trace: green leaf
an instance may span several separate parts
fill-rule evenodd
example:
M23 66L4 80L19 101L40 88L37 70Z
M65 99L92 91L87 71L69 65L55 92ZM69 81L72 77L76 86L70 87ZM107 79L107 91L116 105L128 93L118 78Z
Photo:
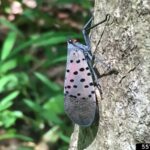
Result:
M36 39L35 44L34 42L35 46L39 47L40 46L53 45L67 41L66 40L66 36L55 36L52 38L48 39L44 39L40 38Z
M23 36L23 34L21 32L15 25L4 18L1 17L0 20L0 24L1 24L7 27L13 31L21 36Z
M0 101L0 111L2 111L8 108L12 105L12 100L13 100L19 95L19 91L14 91L16 92L13 92L4 98Z
M4 63L0 65L0 73L5 73L10 70L15 68L17 65L17 60L15 59L11 59L13 60L10 60L6 62L4 62Z
M21 86L22 86L22 87L27 85L29 82L29 78L27 74L23 72L18 72L20 73L14 73L3 76L0 78L0 93L6 90L12 90Z
M43 118L48 122L52 122L56 124L62 124L63 123L57 115L56 113L51 110L44 110L42 106L37 103L32 101L32 100L25 99L24 101L26 105L32 109L35 113L36 115L37 113L38 117L42 117Z
M61 131L59 135L61 139L65 142L69 144L70 140L70 137L69 137L65 135L64 135Z
M46 121L50 122L51 125L51 122L56 124L60 124L58 125L63 124L63 122L58 116L56 113L50 110L44 110L40 113L41 115Z
M4 140L16 138L21 140L28 141L33 141L33 139L29 137L19 134L15 133L11 133L10 131L10 133L8 132L4 134L1 134L0 139L1 141Z
M18 150L34 150L36 149L32 146L29 146L25 145L27 146L20 145L17 149Z
M46 33L38 35L32 36L28 41L24 41L21 43L20 43L18 47L14 48L14 49L11 56L16 54L21 51L30 46L37 46L35 47L39 46L37 47L42 46L53 46L57 44L59 44L65 42L66 42L67 36L70 35L71 35L76 38L80 37L82 37L78 35L80 34L71 33L61 32L60 33L58 32L54 33L56 32L49 32L47 33Z
M32 101L33 100L25 99L24 100L25 104L29 107L34 111L37 112L41 112L42 111L42 107L37 103Z
M18 111L12 111L6 110L0 113L0 122L1 126L5 126L3 127L8 128L15 124L15 123L18 118L22 118L23 116L22 112Z
M12 49L15 43L16 39L16 33L14 32L10 32L5 40L5 41L2 48L1 57L2 62L4 60L9 56Z
M57 96L50 98L43 106L44 109L53 111L54 113L59 114L64 114L64 96L62 95L57 95Z
M60 131L59 126L55 126L52 128L43 135L43 139L45 142L49 142L53 143L57 142L57 141L59 138L59 133Z
M49 80L47 77L40 73L36 72L35 75L38 79L39 79L49 88L53 91L57 91L61 90L61 87L57 84Z
M51 65L62 62L65 62L67 58L66 56L61 56L63 57L59 57L51 61L50 61L48 65Z
M17 77L13 74L11 74L3 76L0 80L0 93L5 90L5 86L9 83L10 84L14 84L15 82L19 82L18 81Z

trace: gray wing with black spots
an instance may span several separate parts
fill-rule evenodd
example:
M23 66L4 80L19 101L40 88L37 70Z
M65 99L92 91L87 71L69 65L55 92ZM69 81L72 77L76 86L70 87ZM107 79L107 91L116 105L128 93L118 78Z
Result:
M91 98L85 98L84 100L82 99L71 97L67 95L65 97L65 110L70 119L74 122L82 126L90 126L92 123L94 119L96 111L96 102Z

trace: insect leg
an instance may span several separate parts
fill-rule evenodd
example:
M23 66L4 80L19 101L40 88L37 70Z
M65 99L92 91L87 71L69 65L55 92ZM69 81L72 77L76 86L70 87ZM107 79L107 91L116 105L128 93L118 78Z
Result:
M110 15L108 13L105 18L105 19L98 23L90 27L88 27L93 19L95 17L91 17L89 21L85 24L82 30L83 35L85 42L88 47L89 51L90 49L90 40L89 36L87 32L92 29L101 24L109 20L110 19Z
M91 17L89 20L84 26L82 30L83 35L85 42L89 49L90 49L90 41L87 31L87 29L94 17Z
M91 51L84 51L84 55L88 57L88 62L90 62L89 67L90 65L91 70L93 70L92 72L96 81L98 78L95 72L93 68L95 68L96 65L99 61L105 69L106 68L108 69L105 71L110 71L111 67L110 64L107 64L104 62L105 61L97 57L96 58L94 54L93 56L90 52ZM94 61L92 60L96 60L94 64L92 62Z
M100 91L101 94L102 92L101 91L101 87L99 83L98 82L98 78L96 73L92 65L92 60L93 58L90 52L88 52L86 53L88 60L87 64L88 62L88 64L94 79L94 82Z
M106 15L105 19L94 25L90 27L85 29L86 31L90 30L103 23L109 20L110 18L110 14L106 14Z
M89 65L91 71L93 75L94 81L94 83L99 90L102 96L102 94L101 86L98 82L98 79L97 74L96 74L94 69L91 64L90 62Z
M94 77L94 80L98 80L98 78L95 72L92 64L93 58L92 54L88 51L87 50L84 54L86 55L84 56L87 56L88 61L87 62Z

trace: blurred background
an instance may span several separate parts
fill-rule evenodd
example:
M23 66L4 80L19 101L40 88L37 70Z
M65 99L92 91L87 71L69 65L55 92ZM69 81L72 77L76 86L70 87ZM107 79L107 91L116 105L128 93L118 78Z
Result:
M76 38L83 42L81 30L86 21L90 18L93 5L91 1L87 0L81 1L83 0L0 0L0 150L64 150L68 149L70 137L73 129L73 125L64 112L63 100L64 102L63 92L63 88L67 50L66 49L66 42L68 38Z

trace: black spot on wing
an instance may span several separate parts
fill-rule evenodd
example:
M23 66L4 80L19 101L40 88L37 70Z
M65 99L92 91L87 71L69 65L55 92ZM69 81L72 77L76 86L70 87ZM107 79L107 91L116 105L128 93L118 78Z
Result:
M78 69L82 72L86 69L83 68Z
M69 89L72 87L69 85L66 87Z
M80 63L80 60L77 60L76 63Z
M91 82L88 84L91 86L93 86L93 83Z
M66 91L65 90L66 94L70 93L67 91Z
M90 86L86 85L83 87L87 88Z
M77 92L77 96L80 96L82 94L78 93Z
M70 79L70 82L74 82L74 79Z
M69 95L70 97L77 98L75 95Z
M89 98L93 96L92 95L88 95Z
M73 85L74 88L77 88L77 85Z
M87 73L88 76L92 75L90 74L92 73Z
M79 80L81 81L79 82L84 82L86 80L83 78Z
M78 73L78 71L76 71L72 74L77 75Z
M92 94L96 93L94 92L96 91L91 91Z

